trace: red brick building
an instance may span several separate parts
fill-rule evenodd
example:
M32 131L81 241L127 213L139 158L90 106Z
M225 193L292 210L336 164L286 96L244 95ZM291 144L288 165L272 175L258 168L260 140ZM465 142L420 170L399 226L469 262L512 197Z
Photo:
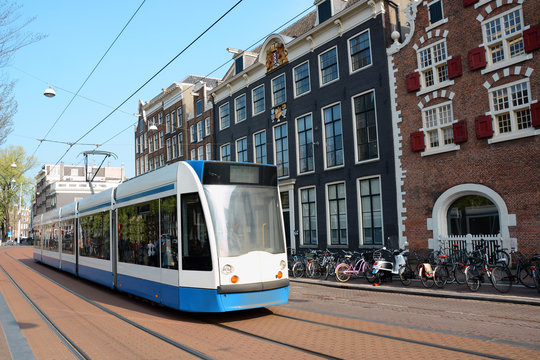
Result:
M413 247L438 248L441 240L500 239L505 247L516 246L523 252L540 251L540 0L432 0L428 1L411 1L406 10L408 34L400 39L397 33L393 35L394 43L387 51L390 73L395 144L398 209L400 224L400 245L406 241Z

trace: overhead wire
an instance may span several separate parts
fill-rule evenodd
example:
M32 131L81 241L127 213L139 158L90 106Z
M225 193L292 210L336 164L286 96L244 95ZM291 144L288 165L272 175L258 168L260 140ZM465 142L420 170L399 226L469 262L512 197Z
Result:
M306 13L308 11L313 8L313 4L307 8L296 15L257 41L251 45L246 48L251 49L256 47L260 43L266 39L270 35L275 33L290 23ZM234 60L230 59L219 66L203 77L202 76L202 80L208 79L211 75L218 71L225 66ZM126 131L133 126L137 124L136 122L131 124L126 128L122 130L107 140L102 143L98 147L105 145L107 143ZM189 90L191 92L191 88L186 89L181 92L182 95Z
M235 4L215 21L193 40L183 49L166 64L160 69L152 76L123 101L113 110L101 120L75 141L73 143L65 152L56 163L57 164L65 157L72 147L85 137L105 121L115 112L128 101L134 96L144 87L151 81L156 77L166 68L188 49L211 29L243 1L244 0L240 0Z

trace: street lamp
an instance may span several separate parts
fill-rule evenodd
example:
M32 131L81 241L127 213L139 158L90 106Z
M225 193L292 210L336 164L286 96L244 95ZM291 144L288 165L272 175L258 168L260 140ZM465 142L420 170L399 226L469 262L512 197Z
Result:
M21 216L22 196L22 181L20 184L20 193L18 211L18 229L17 244L20 244L20 234ZM17 164L16 163L12 163L11 166L11 168L17 168ZM16 179L12 179L12 183L16 183Z

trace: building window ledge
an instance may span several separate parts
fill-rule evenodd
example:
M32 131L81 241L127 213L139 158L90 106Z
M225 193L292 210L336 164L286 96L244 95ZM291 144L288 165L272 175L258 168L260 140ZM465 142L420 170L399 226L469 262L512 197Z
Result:
M480 71L482 75L508 67L524 61L530 60L534 57L533 56L532 54L524 54L508 60L503 61L499 63L493 65L489 65L484 69Z
M448 18L444 18L435 23L430 25L425 28L425 32L428 32L435 28L444 24L448 22Z
M527 137L533 136L540 135L540 129L528 128L530 129L526 129L519 131L511 133L494 136L494 137L488 140L488 144L498 143L501 142L514 140Z
M433 92L446 87L454 85L454 80L448 80L438 84L425 88L421 90L416 93L417 96L421 96L425 94Z
M440 147L428 149L421 153L421 157L427 156L454 151L460 150L460 146L455 144L448 144L450 145L445 145Z

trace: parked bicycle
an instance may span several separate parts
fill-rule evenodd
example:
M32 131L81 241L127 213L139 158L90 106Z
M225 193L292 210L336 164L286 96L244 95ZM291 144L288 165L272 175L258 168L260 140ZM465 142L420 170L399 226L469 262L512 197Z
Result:
M346 259L349 259L350 263L346 262L343 262L337 265L335 272L337 280L341 282L347 282L352 276L359 277L364 276L368 282L373 283L375 279L375 277L372 271L373 264L373 260L372 251L365 251L361 253L356 252L344 255ZM356 254L356 256L353 260L353 258Z
M486 247L480 247L474 251L469 258L469 264L465 271L467 285L471 291L478 291L485 277L489 278L494 288L500 292L505 293L511 289L513 281L513 277L508 266L504 260L499 261L496 265L489 264L489 258Z

